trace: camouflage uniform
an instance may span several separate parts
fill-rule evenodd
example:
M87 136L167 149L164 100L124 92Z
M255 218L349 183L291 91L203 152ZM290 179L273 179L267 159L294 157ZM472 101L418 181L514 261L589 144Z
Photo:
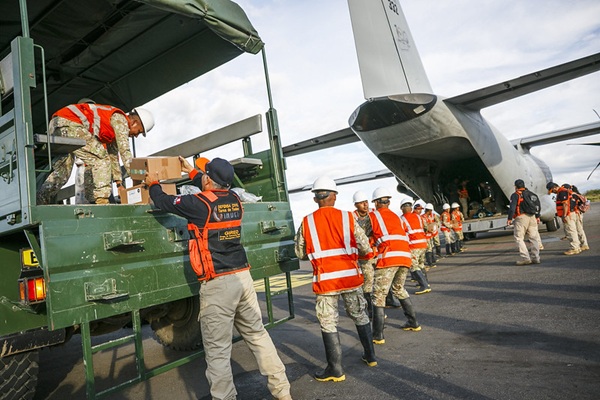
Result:
M373 292L374 270L375 270L376 258L373 258L368 260L359 258L358 262L363 274L364 280L363 288L363 292L368 294ZM356 212L352 212L358 225L366 232L371 230L371 223L368 213L363 217L359 216Z
M81 138L86 140L86 144L72 153L62 156L53 163L53 170L41 187L38 191L37 198L38 204L52 204L56 202L56 195L69 179L72 171L75 158L81 159L86 165L84 177L85 197L91 203L95 203L98 198L108 199L112 193L111 180L122 180L119 162L119 154L128 173L132 157L129 145L129 125L126 117L118 112L111 116L111 124L115 133L115 140L105 146L81 124L58 116L53 118L50 122L48 131L51 135L74 138Z
M411 249L411 266L410 271L413 272L420 270L425 271L425 264L424 266L426 248L421 248L417 249Z
M317 294L316 303L316 315L319 321L322 332L331 333L337 332L337 327L339 318L338 305L340 295L344 302L346 312L357 326L362 326L370 323L366 310L367 303L364 297L362 287L359 288L333 292L325 294ZM308 259L306 251L306 242L304 238L303 227L301 223L295 238L295 252L298 258L305 260ZM355 221L354 232L359 253L364 253L368 252L369 246L368 238L362 228Z
M377 307L385 307L386 303L386 297L391 287L392 294L400 300L409 298L409 294L404 287L405 282L408 271L408 268L404 267L388 267L384 268L376 268L374 275L373 294L372 292L373 305Z

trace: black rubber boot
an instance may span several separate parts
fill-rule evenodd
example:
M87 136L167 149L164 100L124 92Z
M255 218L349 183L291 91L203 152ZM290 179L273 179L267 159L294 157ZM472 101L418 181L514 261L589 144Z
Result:
M390 289L386 297L386 307L390 307L397 308L401 307L401 303L392 293Z
M410 331L420 331L421 327L416 318L416 314L413 308L412 302L410 298L405 298L407 299L400 300L403 308L404 314L407 318L407 322L402 328L403 330Z
M437 245L435 247L436 258L442 258L441 250L441 246Z
M373 336L373 343L378 344L384 344L385 342L383 331L384 330L385 316L385 307L378 307L374 305L373 310L373 328L372 332Z
M377 365L377 361L375 357L375 354L373 342L373 336L370 324L366 324L364 325L356 326L359 337L364 350L362 357L362 359L368 366L372 367Z
M342 366L342 350L338 332L330 333L322 332L328 366L321 372L315 373L315 379L322 382L329 381L337 382L344 381L345 377Z
M372 320L373 314L373 307L371 293L364 293L364 296L367 302L367 313L370 320Z
M459 250L458 249L458 242L453 242L455 243L451 243L451 247L452 255L453 255L457 254Z
M445 247L446 249L446 256L451 256L452 254L451 249L451 245L450 243L446 243Z
M433 256L433 252L426 252L425 255L425 265L430 268L433 266L433 260L432 262Z
M415 271L420 288L414 293L417 295L423 294L431 292L431 289L429 284L425 275L422 270L419 270Z

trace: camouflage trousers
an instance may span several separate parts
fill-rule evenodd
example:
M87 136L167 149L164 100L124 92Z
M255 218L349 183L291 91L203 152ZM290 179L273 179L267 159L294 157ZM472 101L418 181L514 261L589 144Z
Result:
M410 271L413 272L420 270L424 270L425 268L425 254L427 249L425 248L421 248L419 249L411 249L411 266Z
M446 244L451 244L455 242L456 240L455 235L454 237L453 231L447 230L449 231L442 231L444 235Z
M409 294L404 287L405 282L408 272L408 268L404 267L389 267L385 268L375 268L372 298L373 305L377 307L385 307L386 297L390 289L395 297L401 300L408 298Z
M441 246L441 244L439 234L439 230L438 233L434 236L432 237L432 241L434 246Z
M453 231L455 236L456 240L460 240L460 241L464 240L464 235L462 230L457 230L459 231Z
M372 293L373 291L374 270L375 270L376 259L369 260L359 260L359 265L363 273L364 281L362 288L364 293Z
M56 204L56 197L60 189L67 183L72 172L76 157L80 159L86 164L84 177L85 197L90 203L94 203L97 198L109 198L112 192L110 160L106 149L101 142L80 124L55 116L50 122L48 133L56 136L86 139L86 145L74 151L57 159L52 166L53 170L42 185L37 194L37 204Z
M362 287L359 288L334 294L318 294L316 298L316 316L319 321L322 332L331 333L337 332L337 327L339 319L338 304L340 296L342 298L347 315L352 319L357 326L362 325L369 324L370 321L366 311L366 300L363 294Z

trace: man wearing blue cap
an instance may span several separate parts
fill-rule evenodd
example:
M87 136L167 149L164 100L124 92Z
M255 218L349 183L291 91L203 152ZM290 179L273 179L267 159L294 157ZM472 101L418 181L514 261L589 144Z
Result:
M199 319L207 366L206 375L213 399L235 399L237 394L233 380L231 365L232 330L234 326L256 358L261 374L267 377L268 388L275 399L291 399L289 382L285 373L285 366L281 361L270 337L264 326L245 251L241 244L241 222L243 211L240 199L230 188L234 178L234 169L228 161L218 158L211 160L201 158L196 161L197 170L181 156L182 172L188 173L194 184L202 189L202 193L177 196L165 194L156 178L147 175L145 181L149 188L150 197L156 206L163 210L187 218L191 237L189 244L190 262L201 284L200 293L200 312Z

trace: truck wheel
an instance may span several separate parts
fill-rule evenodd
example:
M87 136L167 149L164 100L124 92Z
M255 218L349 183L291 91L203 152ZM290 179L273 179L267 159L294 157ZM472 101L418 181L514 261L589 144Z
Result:
M32 399L35 393L38 378L39 360L39 350L27 351L29 352L20 353L6 357L0 358L0 400L13 400Z
M174 350L183 351L194 350L202 347L202 339L200 325L198 320L199 310L199 296L192 297L172 302L168 312L165 316L151 322L151 327L156 335L158 340L161 344Z
M553 232L559 229L560 225L556 216L553 219L547 222L546 223L546 227L548 232Z

